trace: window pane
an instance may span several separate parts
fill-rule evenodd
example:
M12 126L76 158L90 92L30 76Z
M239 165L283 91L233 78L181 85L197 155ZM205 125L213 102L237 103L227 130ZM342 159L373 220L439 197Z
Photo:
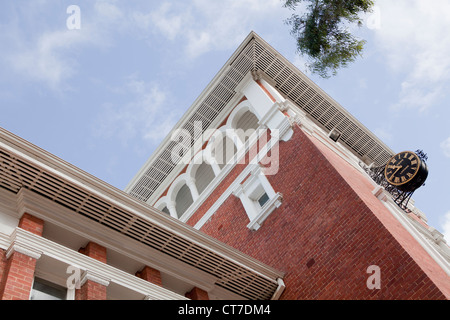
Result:
M268 193L264 193L258 200L259 205L262 207L263 207L265 203L269 200L269 198L267 194Z
M35 278L31 294L30 300L65 300L67 293L67 289L61 286L54 284L43 279Z

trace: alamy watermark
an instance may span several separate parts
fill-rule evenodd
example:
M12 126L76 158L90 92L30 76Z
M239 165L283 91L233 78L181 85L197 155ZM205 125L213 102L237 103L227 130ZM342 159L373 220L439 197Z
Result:
M170 154L172 162L176 164L181 163L187 165L192 164L201 164L204 162L211 165L213 163L221 167L227 164L258 164L264 167L266 175L272 175L278 173L279 163L279 150L278 141L280 137L280 132L276 129L271 130L265 129L235 129L231 128L225 129L212 129L202 130L202 121L194 121L193 130L179 129L174 130L171 136L171 140L174 144ZM208 146L202 150L204 157L196 157L194 143L201 146Z
M367 280L366 283L367 288L371 290L377 290L381 289L381 270L379 266L375 265L372 265L367 268L366 273L370 274L370 275Z
M81 29L81 10L79 6L77 5L71 5L67 7L66 12L69 16L66 21L66 23L67 29L72 30L77 30Z
M80 289L81 285L81 269L77 267L73 266L68 266L66 272L69 275L66 281L66 285L68 289Z

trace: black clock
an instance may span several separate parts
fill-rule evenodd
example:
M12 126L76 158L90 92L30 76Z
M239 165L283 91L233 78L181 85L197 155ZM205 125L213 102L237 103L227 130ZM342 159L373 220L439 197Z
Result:
M428 169L426 164L416 153L409 151L405 151L397 154L390 159L386 165L385 168L384 174L387 181L401 191L413 191L423 185L428 175Z

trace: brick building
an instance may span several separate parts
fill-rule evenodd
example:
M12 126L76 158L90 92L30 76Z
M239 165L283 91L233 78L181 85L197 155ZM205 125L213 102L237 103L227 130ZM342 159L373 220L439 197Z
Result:
M441 234L426 224L426 216L409 201L407 208L401 208L387 190L373 180L367 172L371 168L383 166L395 153L260 37L252 31L122 192L4 130L0 130L0 299L210 299L448 299L450 295L450 251Z
M367 168L384 166L395 153L260 37L252 32L231 57L127 187L126 191L133 196L203 232L284 273L285 288L280 299L448 299L450 295L450 251L441 234L426 224L426 216L410 202L404 211L394 201L392 195L370 178ZM381 289L369 290L367 281L374 266L379 270Z

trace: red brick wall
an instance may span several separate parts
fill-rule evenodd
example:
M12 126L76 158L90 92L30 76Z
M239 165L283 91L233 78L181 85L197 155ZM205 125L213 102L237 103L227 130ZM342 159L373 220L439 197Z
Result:
M2 249L0 256L2 261L0 263L0 300L28 300L31 292L36 264L36 259L30 257L19 252L13 252L10 257L6 259L5 253ZM25 212L21 218L18 226L23 229L35 234L41 236L44 228L44 221Z
M28 300L31 291L33 280L36 263L36 259L30 257L24 254L15 251L9 258L4 269L4 278L1 285L0 292L0 300Z
M87 280L80 289L76 290L75 299L78 300L106 300L107 298L107 294L106 287L93 281L89 280Z
M81 288L76 290L75 295L75 300L107 300L107 287L101 284L95 282L91 280L87 280L81 287ZM80 248L79 252L84 254L101 262L106 263L107 261L107 249L99 244L93 242L89 242L84 248Z
M291 141L280 143L280 169L278 174L268 177L275 191L283 193L283 204L270 215L258 231L250 231L246 226L249 221L240 200L231 195L203 227L202 231L232 246L257 259L286 273L284 280L287 287L280 299L445 299L444 295L393 234L380 220L379 215L391 215L383 206L376 207L376 214L370 209L369 194L364 200L349 184L349 179L345 179L318 147L297 127ZM188 223L193 226L243 169L245 165L238 165L193 216ZM368 277L367 268L372 265L380 266L381 273L381 290L368 290L366 283ZM348 170L350 166L341 162L342 170ZM370 201L381 203L372 194ZM348 174L358 174L350 170ZM353 178L359 181L361 176Z
M24 213L19 222L18 228L19 227L25 230L40 236L42 236L44 225L44 221L27 213Z
M162 282L161 275L160 271L155 269L148 266L146 266L140 271L136 272L136 276L147 281L162 287Z

